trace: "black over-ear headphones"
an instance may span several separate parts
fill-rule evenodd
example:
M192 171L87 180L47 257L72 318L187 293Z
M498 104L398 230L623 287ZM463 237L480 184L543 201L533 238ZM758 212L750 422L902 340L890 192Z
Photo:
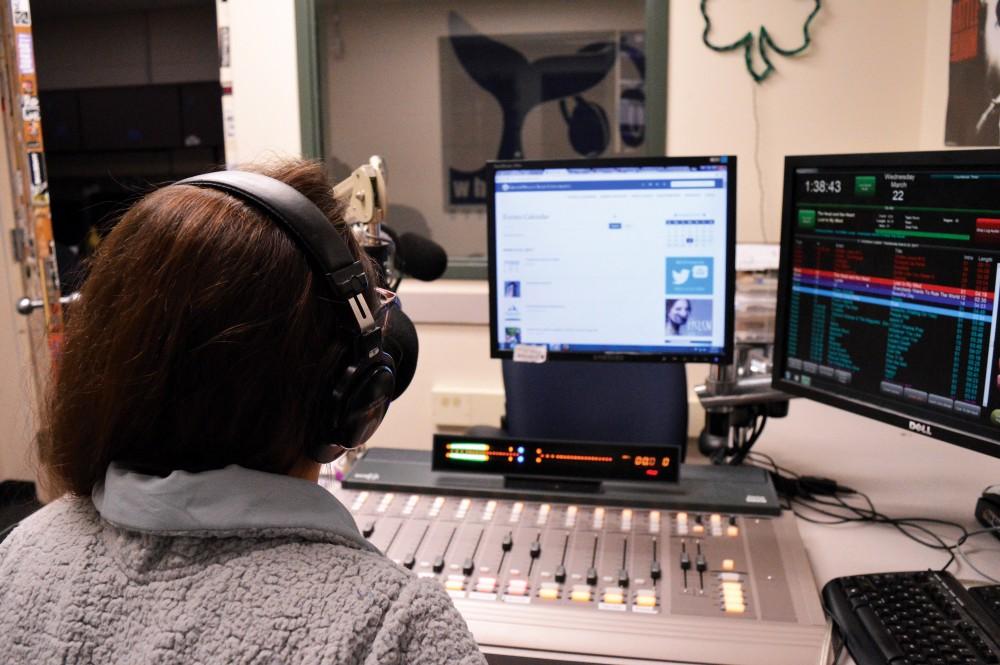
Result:
M263 211L285 231L305 254L315 275L327 285L335 305L344 307L354 343L346 350L347 359L327 385L332 399L328 424L320 441L308 451L313 460L323 463L334 460L342 450L358 447L368 439L381 422L394 395L396 370L392 356L382 349L382 329L376 322L371 305L366 298L369 287L365 270L328 218L304 195L289 185L261 174L237 171L220 171L184 179L175 184L191 185L223 191Z

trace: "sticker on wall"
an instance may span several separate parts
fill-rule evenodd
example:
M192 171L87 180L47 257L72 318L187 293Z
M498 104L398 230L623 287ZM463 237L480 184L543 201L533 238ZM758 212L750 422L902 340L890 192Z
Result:
M811 45L812 39L810 32L811 24L821 8L821 0L814 0L811 10L804 20L801 41L794 46L784 47L779 44L768 30L762 15L759 26L747 31L736 41L718 43L710 35L712 31L712 16L718 17L734 5L718 0L713 1L709 10L709 0L701 0L700 7L705 24L702 36L703 42L710 49L719 53L742 50L747 71L756 83L762 83L776 70L772 60L773 52L788 58L802 53ZM762 64L756 65L753 58L755 49Z
M40 112L40 104L37 96L29 95L21 95L21 108L23 121L40 121L41 117Z
M951 30L949 62L949 84L945 132L946 145L989 146L1000 146L1000 21L1000 7L997 0L952 0Z
M23 33L19 32L17 35L17 57L19 70L22 75L34 74L35 72L32 37L30 33Z
M28 157L30 176L30 187L32 202L35 205L48 205L49 199L47 178L44 155L39 152L29 152Z
M31 17L29 0L12 0L11 4L14 26L31 26Z
M445 196L446 207L482 206L486 198L485 161L493 159L552 159L641 153L645 139L645 55L643 33L611 31L484 35L453 11L449 16L449 36L439 39Z

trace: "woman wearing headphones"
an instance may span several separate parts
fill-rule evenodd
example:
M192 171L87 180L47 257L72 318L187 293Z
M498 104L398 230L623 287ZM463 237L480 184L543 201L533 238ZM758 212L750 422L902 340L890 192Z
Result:
M379 423L392 390L392 362L379 346L386 313L378 311L373 268L346 228L321 166L296 160L260 171L281 183L253 176L175 184L152 193L133 206L99 249L69 322L38 455L55 489L67 493L26 520L0 545L0 653L4 662L349 663L484 663L464 622L441 587L395 566L363 539L347 509L317 483L321 462L364 440ZM303 225L286 217L310 218Z

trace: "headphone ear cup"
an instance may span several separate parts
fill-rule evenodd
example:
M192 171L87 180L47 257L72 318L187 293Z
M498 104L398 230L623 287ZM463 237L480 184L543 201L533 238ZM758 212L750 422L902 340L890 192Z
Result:
M326 463L336 458L343 449L352 449L363 445L376 430L384 418L395 390L395 374L392 357L381 351L375 358L360 365L352 364L342 372L332 390L330 426L323 439L324 443L317 445L311 452L311 456L316 462Z
M570 114L563 100L560 101L560 108L569 128L569 141L576 152L581 155L593 157L602 154L607 147L610 139L609 124L606 112L600 105L590 102L579 96L575 96L576 105Z

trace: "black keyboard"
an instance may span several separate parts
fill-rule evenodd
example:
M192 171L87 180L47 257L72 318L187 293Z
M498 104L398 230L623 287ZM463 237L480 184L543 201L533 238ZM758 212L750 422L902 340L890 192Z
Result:
M1000 586L976 587L968 590L949 573L930 571L862 575L838 578L826 584L822 593L825 609L832 618L850 653L858 665L995 665L1000 663Z

